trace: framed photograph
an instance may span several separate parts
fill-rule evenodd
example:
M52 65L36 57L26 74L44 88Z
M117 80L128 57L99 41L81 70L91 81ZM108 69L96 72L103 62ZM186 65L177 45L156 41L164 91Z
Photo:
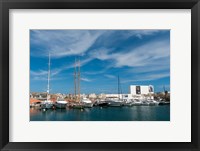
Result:
M199 143L199 97L198 93L199 85L199 14L200 4L198 0L191 1L187 0L174 1L168 0L163 1L127 0L90 1L84 0L74 2L67 0L58 1L52 0L1 0L0 7L1 46L0 51L0 69L1 135L1 150L115 150L183 150L200 150Z
M141 30L128 30L112 29L90 30L86 29L82 30L45 30L31 29L30 34L30 121L170 121L170 30L149 30L145 29Z

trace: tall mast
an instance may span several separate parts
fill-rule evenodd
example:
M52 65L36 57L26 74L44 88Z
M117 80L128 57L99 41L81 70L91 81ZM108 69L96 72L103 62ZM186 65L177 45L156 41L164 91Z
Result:
M75 100L80 102L80 60L77 61L75 57L75 61L74 74L74 89L75 93L74 91L75 95ZM79 97L76 96L77 94L78 96Z
M78 67L78 88L79 100L79 104L80 102L80 60L79 58Z
M120 92L122 99L123 101L123 96L121 83L119 78L119 80Z
M50 55L49 53L49 57L48 68L48 79L47 92L47 98L50 92Z
M75 59L74 72L74 88L75 100L76 102L76 88L77 90L76 85L76 57Z
M119 80L119 74L118 76L118 97L120 100L120 93Z

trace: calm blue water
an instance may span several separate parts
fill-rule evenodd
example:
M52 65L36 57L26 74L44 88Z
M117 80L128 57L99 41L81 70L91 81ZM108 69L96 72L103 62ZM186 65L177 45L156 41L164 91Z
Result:
M63 109L50 110L44 111L36 109L30 109L30 120L33 121L170 121L170 105L165 105L163 106L139 106L125 107L127 106L121 107L107 107L103 108L99 107L87 108L83 110L77 109L69 109L71 108Z

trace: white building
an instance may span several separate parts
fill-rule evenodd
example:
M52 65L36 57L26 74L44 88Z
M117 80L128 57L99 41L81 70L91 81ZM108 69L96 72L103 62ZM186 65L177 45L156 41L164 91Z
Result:
M94 93L91 94L90 93L88 97L92 99L96 99L97 97L98 96Z
M133 95L129 94L106 94L106 98L112 98L110 99L114 98L112 99L117 98L128 100L129 99L133 99Z
M133 97L134 98L148 98L152 99L154 98L152 94L154 94L154 87L151 85L131 85L130 88L130 93Z
M106 98L106 94L102 93L97 96L99 99L105 99Z
M130 88L130 93L133 95L143 95L154 94L154 89L152 85L147 86L145 85L131 85Z
M106 94L106 98L118 98L120 95L121 94Z
M106 94L106 98L111 98L109 99L114 98L112 99L117 98L118 98L126 100L137 99L154 99L154 95L153 97L154 91L154 87L151 85L131 85L130 88L130 93L128 94Z

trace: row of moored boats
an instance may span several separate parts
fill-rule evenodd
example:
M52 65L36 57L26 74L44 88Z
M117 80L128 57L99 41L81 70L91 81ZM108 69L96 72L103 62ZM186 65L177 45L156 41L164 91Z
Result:
M68 102L63 99L60 99L60 98L55 102L50 101L52 100L47 100L31 104L31 107L35 107L43 109L59 108L62 109L69 107L76 109L91 108L95 106L106 107L113 107L130 106L148 106L163 105L167 105L171 103L163 100L158 101L151 99L140 99L126 100L114 99L110 99L91 101L90 99L86 98L81 99L81 101L77 102Z

